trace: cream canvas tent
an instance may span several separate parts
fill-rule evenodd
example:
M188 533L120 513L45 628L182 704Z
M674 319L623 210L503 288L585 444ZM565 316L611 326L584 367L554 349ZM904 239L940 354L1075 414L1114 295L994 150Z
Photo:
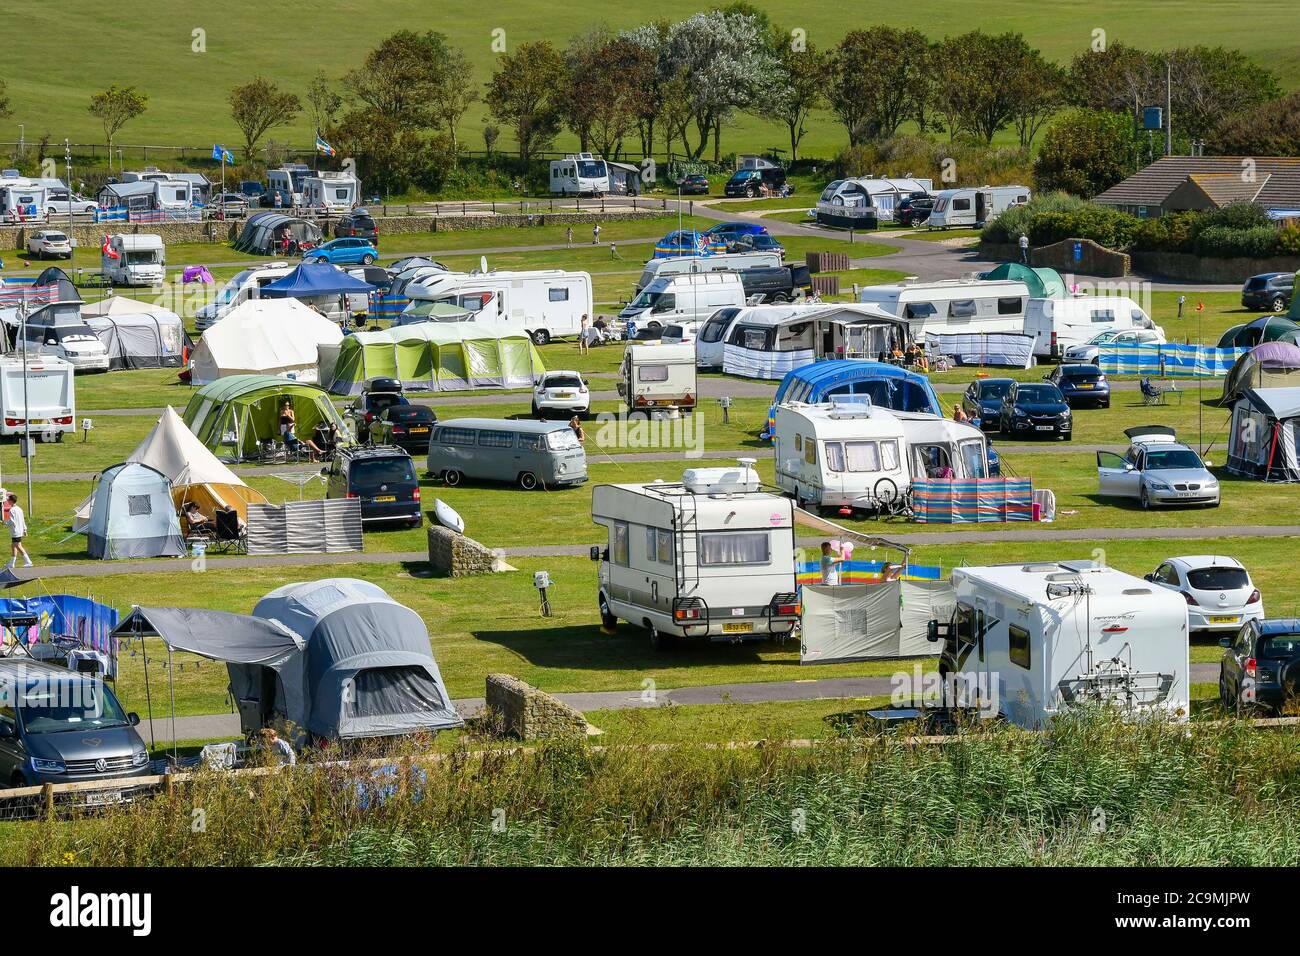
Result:
M81 316L104 345L109 355L110 370L149 368L181 367L187 362L192 345L179 316L169 309L123 296L114 295L97 302L83 304L80 308Z
M195 351L192 380L195 385L205 385L227 376L242 374L266 374L312 383L317 379L318 350L322 346L339 346L344 336L338 325L296 299L247 299L204 333Z

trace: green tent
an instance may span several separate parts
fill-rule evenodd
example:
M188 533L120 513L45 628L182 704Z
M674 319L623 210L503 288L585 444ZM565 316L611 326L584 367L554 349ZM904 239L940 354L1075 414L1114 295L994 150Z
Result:
M1296 291L1300 291L1300 271L1297 271L1293 287L1293 292L1288 313L1288 317L1296 322L1300 323L1300 295L1295 295Z
M1022 281L1028 286L1031 298L1065 299L1068 295L1065 283L1058 271L1049 267L1031 268L1022 263L1001 263L991 271L982 274L981 278L985 280L1009 280Z
M295 434L301 439L310 437L318 424L333 422L346 434L346 425L325 391L315 386L267 375L234 375L221 378L197 390L184 411L184 421L204 445L225 461L238 461L256 458L260 453L260 442L279 438L279 417L281 402L285 397L292 401L296 421Z
M474 313L458 306L432 300L415 300L394 319L392 325L394 327L432 321L437 322L474 322Z
M406 389L444 391L491 387L528 388L545 368L533 342L522 332L500 332L476 323L423 322L379 331L361 332L346 336L333 357L321 350L321 369L326 370L333 358L331 373L320 378L335 395L358 395L365 380L378 376L399 378Z

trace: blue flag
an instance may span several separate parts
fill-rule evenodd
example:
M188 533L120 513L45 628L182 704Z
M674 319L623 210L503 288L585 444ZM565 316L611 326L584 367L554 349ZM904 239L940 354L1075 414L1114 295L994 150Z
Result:
M211 157L215 160L231 164L235 162L233 155L222 146L218 144L214 144Z
M318 134L315 141L315 147L318 153L328 156L334 156L336 151L327 141Z

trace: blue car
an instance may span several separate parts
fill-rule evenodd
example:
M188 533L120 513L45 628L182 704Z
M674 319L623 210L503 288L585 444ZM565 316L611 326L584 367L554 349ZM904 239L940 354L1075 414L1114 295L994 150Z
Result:
M1056 386L1072 409L1089 404L1103 409L1110 406L1111 393L1109 381L1096 365L1090 364L1061 364L1043 379Z
M727 244L719 240L712 239L704 234L693 230L674 230L666 235L655 244L654 258L669 258L694 255L723 253L727 251Z
M720 224L711 228L704 233L706 237L731 244L736 242L745 236L764 236L768 234L766 227L757 223L729 222Z
M318 263L331 263L336 265L353 264L371 265L378 258L377 250L372 243L364 239L352 237L345 237L335 239L313 248L304 251L302 255L303 261Z

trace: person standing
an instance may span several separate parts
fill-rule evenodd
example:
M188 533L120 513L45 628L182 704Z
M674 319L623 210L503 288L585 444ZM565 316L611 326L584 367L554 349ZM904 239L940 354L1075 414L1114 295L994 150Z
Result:
M611 259L622 259L617 250L616 243L611 242L609 247L610 249Z
M593 239L592 244L595 245L599 244L599 240L601 228L598 222L593 225L592 235L593 233Z
M587 354L589 347L589 319L587 314L583 314L580 321L580 330L578 344L580 354Z
M821 570L822 585L835 586L840 584L840 571L844 561L840 553L836 551L830 541L824 541L821 546L820 570Z
M571 246L573 241L573 231L571 226L566 227L566 245Z
M1029 240L1026 234L1022 233L1019 238L1019 246L1021 259L1021 263L1025 265L1029 265Z
M7 569L12 570L20 553L24 559L23 567L31 567L33 563L23 544L23 540L27 529L24 512L19 506L16 494L10 492L7 496L7 501L9 506L8 515L4 522L10 533L12 551L11 558L7 565Z

